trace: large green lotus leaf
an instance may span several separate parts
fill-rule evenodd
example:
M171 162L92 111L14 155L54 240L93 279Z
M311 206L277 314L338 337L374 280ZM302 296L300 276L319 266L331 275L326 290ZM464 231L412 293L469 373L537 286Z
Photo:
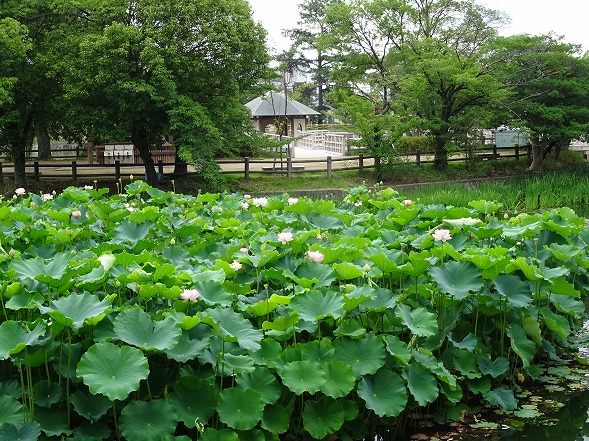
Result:
M414 251L411 251L408 256L409 261L406 266L403 267L403 273L414 277L418 277L425 273L431 266L431 262L429 259L431 258L430 254L428 250L425 250L418 253Z
M102 301L96 296L86 292L82 294L72 294L49 303L49 306L39 306L39 311L44 314L47 314L57 322L67 327L72 327L75 331L82 327L87 319L98 317L107 311L111 306L108 298L106 296Z
M483 396L486 401L493 405L499 406L502 410L507 411L511 411L517 409L518 404L518 400L514 396L513 390L502 387L492 390Z
M194 288L198 290L201 294L200 298L209 306L214 306L229 307L235 299L233 294L229 292L223 287L222 283L214 280L208 280L204 281L195 281Z
M68 284L71 283L72 276L76 272L67 267L73 256L69 253L56 253L54 257L46 263L44 259L40 257L24 260L19 258L12 261L10 267L14 269L19 277L24 279L28 278L37 280L54 288L60 288L67 279Z
M19 427L23 424L24 420L24 416L21 403L13 397L2 395L0 397L0 426L6 423L13 424Z
M480 394L484 396L486 394L491 390L491 381L489 377L484 377L480 378L476 378L467 380L467 385L469 390L474 394Z
M317 288L330 286L336 279L335 271L327 265L314 262L305 262L298 267L294 275L288 271L285 271L285 275L292 277L294 281L305 288L310 288L314 287Z
M136 346L145 350L164 350L172 348L177 345L181 332L181 330L172 318L167 318L160 321L152 321L150 315L138 307L123 310L118 314L114 321L114 331L119 339L131 345Z
M312 225L323 230L328 230L332 229L335 230L339 230L345 227L344 223L339 219L331 216L312 213L301 217L305 219Z
M517 308L525 308L531 304L532 304L532 295L529 284L523 281L515 275L511 274L499 274L493 281L493 283L498 292L503 298L508 300L510 304Z
M480 270L470 262L461 262L451 261L439 267L434 267L430 269L430 274L432 278L438 285L440 291L450 295L456 300L461 300L467 297L469 293L479 291L483 286L483 279Z
M320 391L324 393L327 396L334 398L338 398L346 396L351 392L355 385L356 377L354 372L350 366L340 361L334 361L336 362L323 363L323 369L325 372L325 381L321 386Z
M83 417L94 422L98 421L102 415L104 415L108 410L112 408L112 403L108 397L100 394L96 394L86 393L80 390L78 390L70 396L70 400L73 405L76 412Z
M23 309L37 309L38 305L42 304L45 300L44 296L37 292L30 292L27 290L22 289L11 297L5 304L5 308L16 311ZM7 292L11 286L9 285Z
M133 244L145 238L149 234L149 229L153 226L153 222L147 222L139 224L135 223L136 222L123 221L114 229L113 242L115 243L128 242Z
M333 398L327 397L321 397L318 401L306 400L303 412L303 425L306 431L314 438L320 440L324 438L328 435L336 433L340 429L344 422L344 410L341 404Z
M301 319L310 322L315 323L327 317L338 318L342 317L344 312L344 302L341 295L332 291L322 292L317 290L313 290L295 296L291 301L290 307L296 311Z
M204 430L201 434L198 439L200 441L240 441L237 433L229 429L225 429L217 430L209 427Z
M474 352L469 350L465 349L454 348L453 352L454 354L453 360L454 368L464 376L470 379L479 378L481 375L478 369Z
M276 378L266 367L256 367L255 370L249 373L243 373L236 376L236 381L238 386L244 389L253 389L259 392L265 404L274 404L280 396L280 387Z
M228 308L216 307L218 308L206 310L208 317L202 319L202 322L211 325L217 334L228 341L236 341L242 348L257 351L260 347L260 342L263 337L263 332L253 326L251 322L246 319L240 314Z
M400 251L396 251L394 252L387 252L389 253L382 252L369 256L369 258L382 272L386 274L390 274L399 272L399 268L397 264L397 260L399 260L399 265L401 262L401 257L404 253Z
M397 336L391 335L387 335L384 340L385 340L387 350L390 354L396 358L404 364L408 364L412 357L411 351L406 343L400 340Z
M160 441L166 436L174 434L177 424L177 416L172 405L163 399L157 399L149 401L132 401L122 410L119 425L121 431L126 441Z
M435 375L438 379L449 385L452 388L456 388L457 384L456 379L445 367L443 363L439 361L433 355L421 352L417 350L413 350L413 355L414 359Z
M508 273L512 273L520 269L527 279L532 281L543 280L546 278L545 275L539 267L532 265L523 257L518 257L510 262L506 267L505 270Z
M316 361L321 363L326 362L330 362L334 360L334 355L335 351L332 344L331 340L327 338L323 338L322 340L314 340L307 343L302 344L300 348L301 352L301 359L308 360Z
M393 295L389 289L383 288L376 288L374 294L374 295L371 299L364 302L360 305L360 310L363 312L384 312L388 309L394 309L397 303L397 295Z
M566 341L572 332L570 327L568 318L561 315L554 314L549 308L545 307L541 308L541 312L544 317L544 321L547 328L559 336L565 341Z
M407 392L402 379L399 375L387 369L381 369L374 375L369 375L362 378L358 385L357 391L358 395L365 401L367 408L373 410L378 416L382 417L389 416L393 417L397 416L405 409L408 399Z
M35 411L35 420L40 424L45 435L50 437L55 436L61 439L66 438L61 435L71 435L73 431L68 424L68 416L65 408L61 409L57 408L50 409L38 408Z
M363 285L356 288L351 292L345 295L344 294L345 308L346 311L351 311L363 303L367 301L372 300L376 298L376 290L372 287L367 285Z
M360 337L366 334L366 330L357 320L351 319L347 319L340 322L340 326L333 331L333 335L337 336Z
M261 422L261 426L265 429L273 433L277 434L281 434L287 431L289 427L290 423L290 419L288 414L286 410L283 406L279 405L267 405L264 410Z
M352 368L357 378L363 375L374 373L384 365L386 356L384 343L380 338L372 334L368 334L360 339L352 339L345 337L335 339L333 345L335 349L335 355L336 359L345 363Z
M216 392L212 384L201 378L190 376L179 379L173 386L174 390L169 395L169 401L174 407L179 420L183 422L188 428L192 428L199 424L206 424L209 419L215 412L216 400Z
M476 200L468 202L468 205L483 214L489 214L497 212L501 208L502 208L504 204L496 202L483 200Z
M539 321L540 317L535 313L535 317L528 316L522 317L522 326L526 334L533 340L536 345L541 345L544 340L543 330Z
M119 347L111 343L106 342L93 345L83 355L77 367L77 376L82 377L84 382L93 394L99 393L107 396L111 401L125 399L129 393L137 390L141 380L147 379L149 372L147 359L140 350L129 346Z
M407 380L407 387L419 405L419 406L423 407L437 399L439 392L436 379L427 369L420 364L416 363L412 363L403 373L403 377Z
M454 347L461 349L467 349L470 351L474 351L478 344L477 338L471 333L470 333L459 342L454 340L454 336L451 331L448 335L448 340L452 343Z
M351 280L362 277L364 275L364 271L357 266L351 263L344 262L340 263L333 264L333 268L335 269L338 279L344 281Z
M509 368L509 360L504 357L499 357L492 361L483 355L479 355L477 358L477 363L482 374L491 376L495 378L507 372Z
M320 390L326 378L325 372L321 364L314 361L307 360L303 361L296 361L285 363L283 367L279 372L282 379L283 384L296 394L300 395L306 392L313 394Z
M550 297L550 300L559 312L565 313L572 316L576 318L581 318L585 311L585 305L583 300L578 300L569 296L556 294L552 294Z
M176 345L172 348L163 350L168 358L172 359L180 363L185 363L196 358L203 353L203 352L210 344L210 338L191 339L187 332L183 332L180 336Z
M239 430L249 430L256 426L262 417L265 404L259 392L252 389L243 389L236 387L231 387L221 391L217 405L217 410L220 420L232 428Z
M438 330L438 323L435 315L424 308L420 307L412 310L408 305L398 305L395 311L396 315L401 319L402 323L410 329L413 334L423 337L429 337L435 334Z
M552 279L552 282L550 286L550 290L555 294L564 295L570 296L576 298L581 298L581 292L576 289L573 284L561 278L557 279Z
M236 355L228 353L224 353L221 358L222 366L222 371L224 375L233 375L241 373L249 373L255 370L254 362L249 355Z
M271 338L261 340L261 347L258 351L252 352L250 356L251 356L255 363L262 366L266 366L271 368L275 367L280 358L283 353L283 350L279 342Z
M0 424L0 441L37 441L41 433L41 427L39 423L35 421L28 421L19 428L15 425L8 423Z
M511 341L511 347L516 354L522 359L524 368L525 367L529 366L535 356L536 350L536 345L532 341L528 340L524 329L520 326L513 324L507 329L507 334Z
M43 380L36 382L33 388L35 404L42 407L49 407L54 404L60 401L62 394L62 388L60 384L55 382L52 382L48 380Z
M19 399L22 395L22 391L21 386L18 381L13 380L9 380L11 381L6 381L0 382L0 395L4 395L13 397Z
M17 354L23 350L28 346L35 344L39 340L45 329L43 323L38 323L31 331L27 331L19 322L13 321L5 321L0 326L0 359L6 359L13 355Z

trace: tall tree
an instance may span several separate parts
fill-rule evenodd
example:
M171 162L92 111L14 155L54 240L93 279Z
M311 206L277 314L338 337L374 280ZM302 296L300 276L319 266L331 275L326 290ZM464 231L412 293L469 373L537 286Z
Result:
M318 122L323 124L326 107L324 103L324 96L329 84L329 75L335 55L325 50L319 43L319 39L327 32L327 26L325 22L326 9L331 5L342 2L342 0L304 0L298 6L300 19L296 28L286 30L284 34L292 40L292 49L296 52L299 66L307 70L311 75L315 90L317 109L321 114Z
M375 118L394 113L397 126L396 136L409 129L420 128L433 138L435 147L434 168L441 170L447 167L448 146L454 136L464 132L473 119L479 120L481 110L503 97L499 76L485 62L486 46L496 35L495 27L503 21L500 14L467 1L457 0L352 0L328 7L326 20L330 30L322 40L324 46L338 51L343 55L334 72L333 78L339 91L333 98L362 97L373 104ZM375 130L375 137L382 139L381 130Z
M566 43L560 38L549 35L537 36L519 35L499 39L492 54L492 58L496 65L500 65L505 85L512 91L512 95L504 104L506 118L519 125L526 127L529 132L532 145L532 162L529 169L534 172L542 170L544 157L549 148L567 146L573 138L580 137L589 132L589 104L586 99L589 94L589 58L580 56L580 46Z
M211 181L219 177L213 158L217 151L231 152L248 143L249 118L239 99L266 72L268 59L264 43L265 30L253 21L247 0L221 0L211 1L181 0L174 2L162 0L122 0L117 3L116 14L112 15L99 32L82 39L77 53L66 62L72 67L67 70L68 95L72 104L71 111L81 116L82 125L89 128L89 136L116 139L130 139L139 151L146 168L147 179L152 184L156 182L155 168L150 153L150 147L159 145L162 135L172 135L182 158L192 163Z

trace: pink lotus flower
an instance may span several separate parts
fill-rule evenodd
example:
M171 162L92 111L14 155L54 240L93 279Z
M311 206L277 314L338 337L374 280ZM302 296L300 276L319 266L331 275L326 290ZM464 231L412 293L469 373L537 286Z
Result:
M77 210L75 211L73 211L71 215L74 218L80 218L82 215L81 211Z
M42 201L45 202L50 201L48 200L53 200L54 196L51 194L43 194L41 197Z
M293 240L293 234L290 232L282 232L278 234L278 241L280 241L283 245Z
M287 202L288 202L289 205L296 205L294 204L298 203L299 199L297 198L289 198Z
M242 268L242 264L241 263L237 261L233 261L229 266L234 270L237 271L241 269Z
M185 303L189 301L193 302L197 302L197 300L200 295L199 291L195 289L188 289L183 291L180 295L180 296Z
M263 197L259 198L256 198L252 199L252 203L257 207L264 207L268 205L268 201L267 198Z
M244 253L245 254L249 253L249 249L245 247L241 247L243 248L240 248L240 252Z
M403 204L406 206L412 205L413 202L411 201L413 200L407 199L403 201Z
M15 193L17 196L21 196L25 194L26 194L26 190L24 188L20 187L15 189Z
M440 241L445 242L451 239L452 239L452 237L449 230L445 229L438 229L437 231L436 229L432 235L435 241Z
M315 262L320 263L324 260L324 256L321 252L317 251L307 251L307 256L310 261L314 261Z

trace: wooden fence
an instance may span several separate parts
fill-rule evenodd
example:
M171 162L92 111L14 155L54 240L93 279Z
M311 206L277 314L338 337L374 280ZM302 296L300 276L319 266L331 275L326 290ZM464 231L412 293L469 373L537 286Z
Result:
M335 171L348 170L356 170L361 173L368 169L374 168L374 156L361 154L354 156L343 156L308 159L298 159L287 157L282 160L245 158L232 160L217 160L223 174L242 174L245 179L249 179L252 174L260 173L281 174L289 178L296 173L324 172L330 178ZM123 163L117 160L112 164L92 164L82 163L74 160L70 162L52 161L42 162L36 161L26 163L26 171L28 176L38 180L42 178L69 178L75 183L79 178L90 179L109 179L114 176L115 181L133 175L138 177L143 176L145 172L142 165ZM498 149L494 145L486 149L478 149L473 152L459 152L449 157L448 162L479 160L495 160L511 158L519 160L523 157L531 157L531 152L524 147L518 147L511 149ZM417 151L412 153L395 155L396 160L419 165L433 163L433 154ZM174 170L177 163L158 160L156 164L156 171L160 179L164 176L176 177L197 172L190 167L187 173L176 174ZM14 164L0 162L0 178L13 176Z

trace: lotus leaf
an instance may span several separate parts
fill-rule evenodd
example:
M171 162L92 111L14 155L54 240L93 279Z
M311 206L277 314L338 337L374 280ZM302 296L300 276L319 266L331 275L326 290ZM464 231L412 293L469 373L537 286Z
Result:
M76 412L81 416L95 422L99 420L101 416L105 414L112 407L112 403L108 397L100 394L92 394L78 390L71 395L70 400L73 405Z
M437 282L440 291L450 295L456 300L461 300L467 297L469 293L479 291L483 286L483 281L481 271L470 262L461 262L451 261L439 267L430 268L430 273L433 280Z
M272 373L267 368L261 367L257 367L251 373L242 373L236 376L236 381L238 386L245 389L252 389L257 391L260 393L261 397L265 404L274 404L280 396L281 391L278 382Z
M381 369L374 375L364 376L358 385L357 393L365 402L366 407L372 410L378 415L382 417L387 416L397 417L405 408L408 400L407 392L402 379L399 375L387 369Z
M177 417L173 407L166 400L159 399L148 401L131 401L121 412L121 416L119 426L123 435L127 441L160 441L165 437L174 433L177 423Z
M204 323L211 324L213 328L221 337L230 341L236 341L241 348L255 350L260 349L260 342L263 338L263 334L261 330L254 328L250 321L246 320L242 315L228 308L216 307L218 308L208 310L207 313L209 317L201 319Z
M47 314L59 323L72 329L77 330L82 327L87 319L98 317L107 311L111 306L108 298L104 298L102 301L96 296L88 293L78 294L73 293L66 297L63 297L55 301L51 301L48 307L39 306L39 311L44 314Z
M281 434L287 431L289 427L290 423L289 415L284 407L280 405L267 405L264 409L261 424L263 428L273 433Z
M340 295L332 291L323 292L314 290L293 297L289 307L297 312L299 317L304 320L310 322L315 323L327 317L338 318L342 317L344 312L344 303Z
M82 378L93 394L99 393L107 396L111 401L125 399L129 393L137 390L140 382L148 377L149 370L147 360L139 349L126 346L122 347L107 342L95 344L88 349L79 362L77 368L77 375Z
M518 402L514 395L513 391L507 388L501 387L492 390L484 395L485 400L491 404L499 407L503 410L509 411L517 409Z
M169 400L176 412L179 420L183 422L188 428L192 428L199 424L205 424L214 413L216 404L216 392L212 385L204 379L192 376L188 376L180 379L173 385L174 390L169 395Z
M326 378L326 374L321 364L314 361L304 360L306 361L295 361L286 363L280 372L283 384L296 394L300 395L306 392L313 394L319 391L324 383Z
M346 337L336 338L333 343L336 359L343 362L352 368L357 378L367 374L373 374L384 365L386 355L385 352L385 346L380 338L372 334L368 334L360 339L351 339Z
M424 406L435 401L439 394L436 380L432 374L420 364L416 363L412 363L403 373L403 377L407 380L407 387L419 405Z
M0 424L3 428L5 423L16 425L18 428L24 421L24 416L22 407L21 403L14 398L6 395L0 395Z
M219 419L230 427L240 430L249 430L256 426L263 416L264 402L259 392L252 389L244 389L233 387L222 390L219 396L219 400L217 406L217 411L219 415Z
M322 397L315 401L306 401L303 413L303 426L312 437L320 440L331 434L333 434L340 429L344 422L344 411L342 405L335 399L328 397Z
M35 421L29 421L19 427L9 423L4 423L0 425L0 441L37 441L41 433L41 425Z
M28 331L18 322L12 320L3 322L0 326L0 360L9 358L12 355L18 354L28 346L35 344L41 337L45 330L44 325L41 323L36 324L31 331Z
M167 318L160 321L152 321L151 316L138 307L124 310L118 314L114 321L114 331L119 339L127 343L146 350L164 350L172 348L177 345L181 332L181 330L172 318Z

